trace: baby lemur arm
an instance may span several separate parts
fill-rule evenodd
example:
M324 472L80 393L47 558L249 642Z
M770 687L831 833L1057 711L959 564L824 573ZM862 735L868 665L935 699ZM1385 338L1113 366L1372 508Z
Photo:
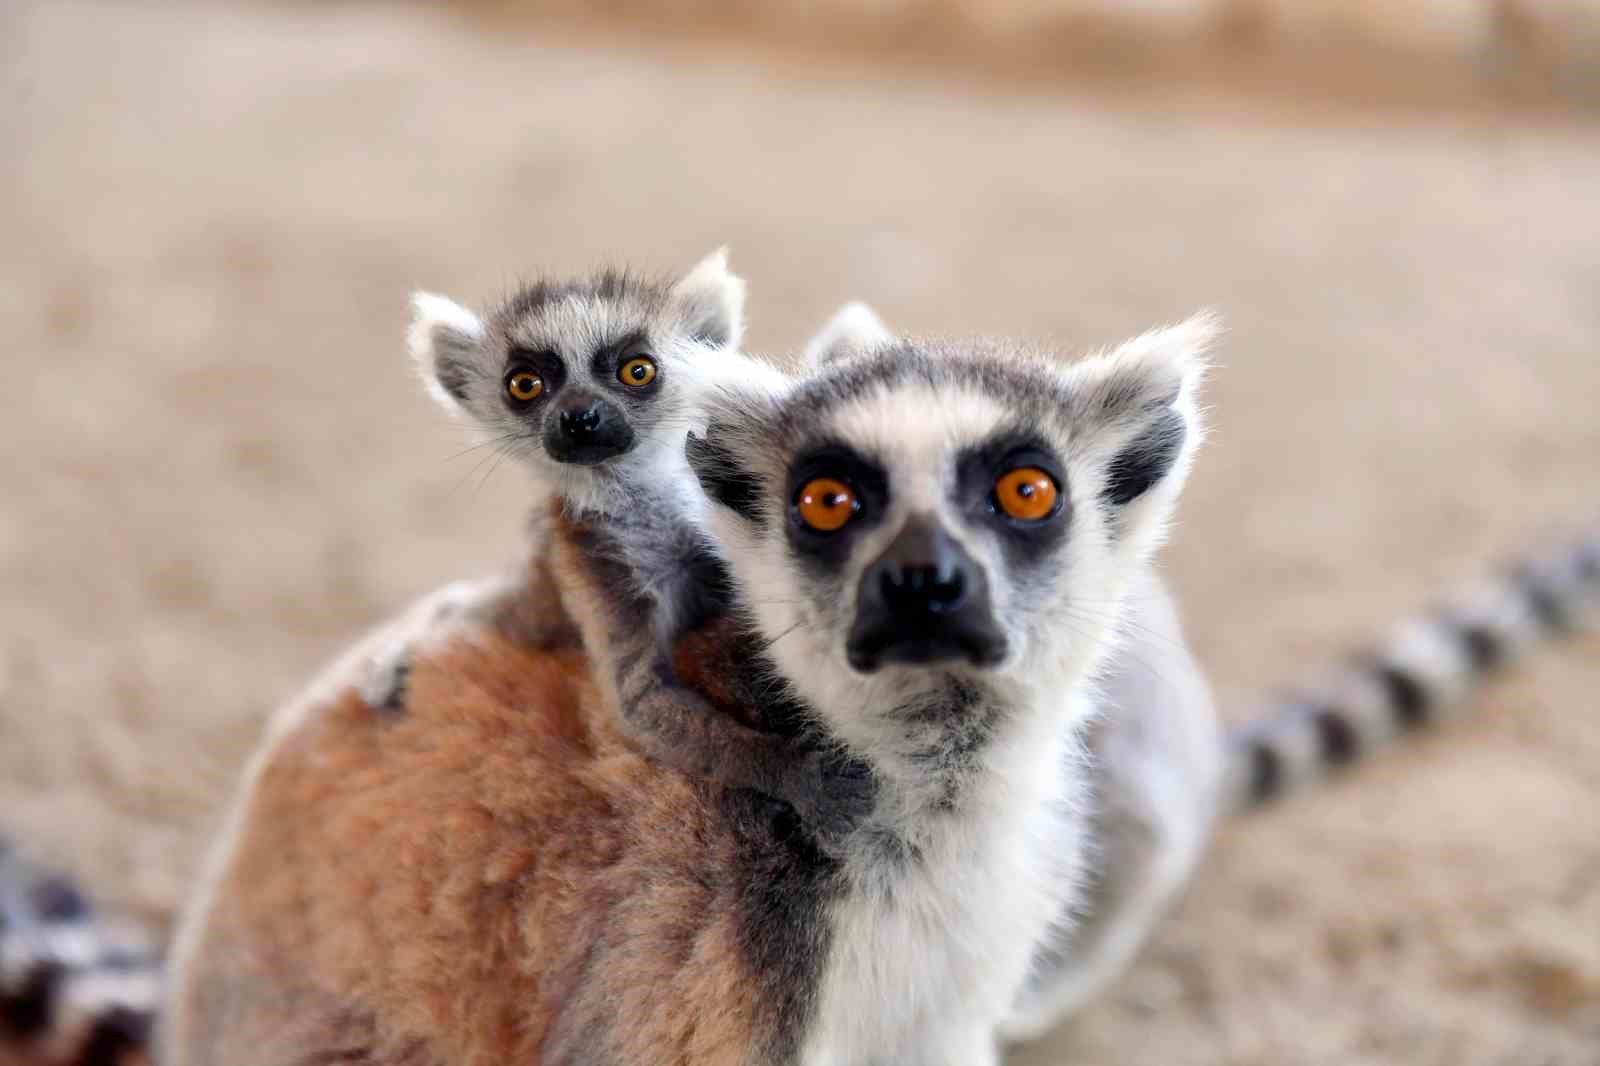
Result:
M871 809L871 781L850 773L831 752L802 738L763 731L741 722L680 682L672 665L672 648L683 635L715 614L720 598L721 573L707 554L684 552L666 580L656 582L652 594L641 590L640 573L623 561L620 543L595 530L574 530L565 564L580 569L583 587L603 591L603 602L567 603L578 622L599 681L612 687L620 725L631 742L649 757L687 775L709 779L729 788L749 788L789 804L811 829L824 837L844 834Z

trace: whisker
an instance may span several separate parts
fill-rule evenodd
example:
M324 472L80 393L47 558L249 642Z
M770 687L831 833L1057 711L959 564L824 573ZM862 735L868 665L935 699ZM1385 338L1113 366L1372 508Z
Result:
M508 433L479 442L446 457L442 462L449 462L483 448L498 445L505 442L521 438L532 439L532 435L518 431Z

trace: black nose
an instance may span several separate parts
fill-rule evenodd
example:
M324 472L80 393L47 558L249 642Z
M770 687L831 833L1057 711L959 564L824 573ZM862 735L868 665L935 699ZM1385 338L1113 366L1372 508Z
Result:
M930 516L917 516L909 520L883 554L869 565L862 575L855 619L846 647L851 662L858 670L871 671L886 662L928 664L963 658L978 666L993 666L1005 658L1006 642L992 611L984 569Z
M546 453L554 460L561 463L590 466L600 464L628 452L636 441L626 413L603 398L590 395L577 394L568 398L566 403L552 412L545 422L543 440Z
M893 613L945 613L955 611L966 602L968 579L966 567L947 537L920 544L910 554L912 558L925 561L906 562L887 556L875 565L882 598L886 607Z
M570 438L579 439L592 435L602 425L602 414L597 404L581 409L569 409L561 411L559 417L561 431Z

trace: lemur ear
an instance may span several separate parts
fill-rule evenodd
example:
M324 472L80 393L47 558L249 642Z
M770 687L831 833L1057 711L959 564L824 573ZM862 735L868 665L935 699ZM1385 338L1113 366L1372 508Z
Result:
M742 338L746 284L744 280L730 273L727 264L727 250L724 246L703 259L675 284L672 291L673 300L678 304L689 332L694 339L718 348L736 348Z
M710 500L727 508L745 520L760 524L761 518L759 503L761 486L759 478L741 462L725 426L713 421L707 427L703 436L690 431L686 439L686 458L702 489Z
M1197 400L1198 388L1207 368L1206 354L1222 330L1219 318L1206 311L1175 326L1151 331L1071 368L1067 374L1076 395L1074 422L1093 446L1108 449L1100 497L1109 507L1128 514L1130 523L1147 517L1160 525L1174 505L1203 432Z
M448 410L459 411L466 403L469 384L480 370L481 346L485 330L483 322L477 315L445 297L418 291L412 297L413 319L407 335L408 346L424 384L431 395Z
M852 355L865 353L892 343L894 337L877 313L864 302L851 302L840 308L807 344L804 351L804 361L810 367L819 368L827 364Z

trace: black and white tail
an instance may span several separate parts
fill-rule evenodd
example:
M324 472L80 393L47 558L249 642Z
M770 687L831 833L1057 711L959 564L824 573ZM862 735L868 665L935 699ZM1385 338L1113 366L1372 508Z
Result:
M1476 688L1543 642L1600 624L1600 529L1578 542L1517 564L1478 582L1440 609L1405 620L1373 649L1331 673L1323 683L1269 704L1262 714L1229 733L1223 810L1244 811L1295 790L1413 730L1459 714Z
M159 943L136 924L98 916L72 881L31 865L0 838L0 1060L14 1061L7 1053L39 1066L131 1066L148 1062L150 1033L160 997L163 963Z

